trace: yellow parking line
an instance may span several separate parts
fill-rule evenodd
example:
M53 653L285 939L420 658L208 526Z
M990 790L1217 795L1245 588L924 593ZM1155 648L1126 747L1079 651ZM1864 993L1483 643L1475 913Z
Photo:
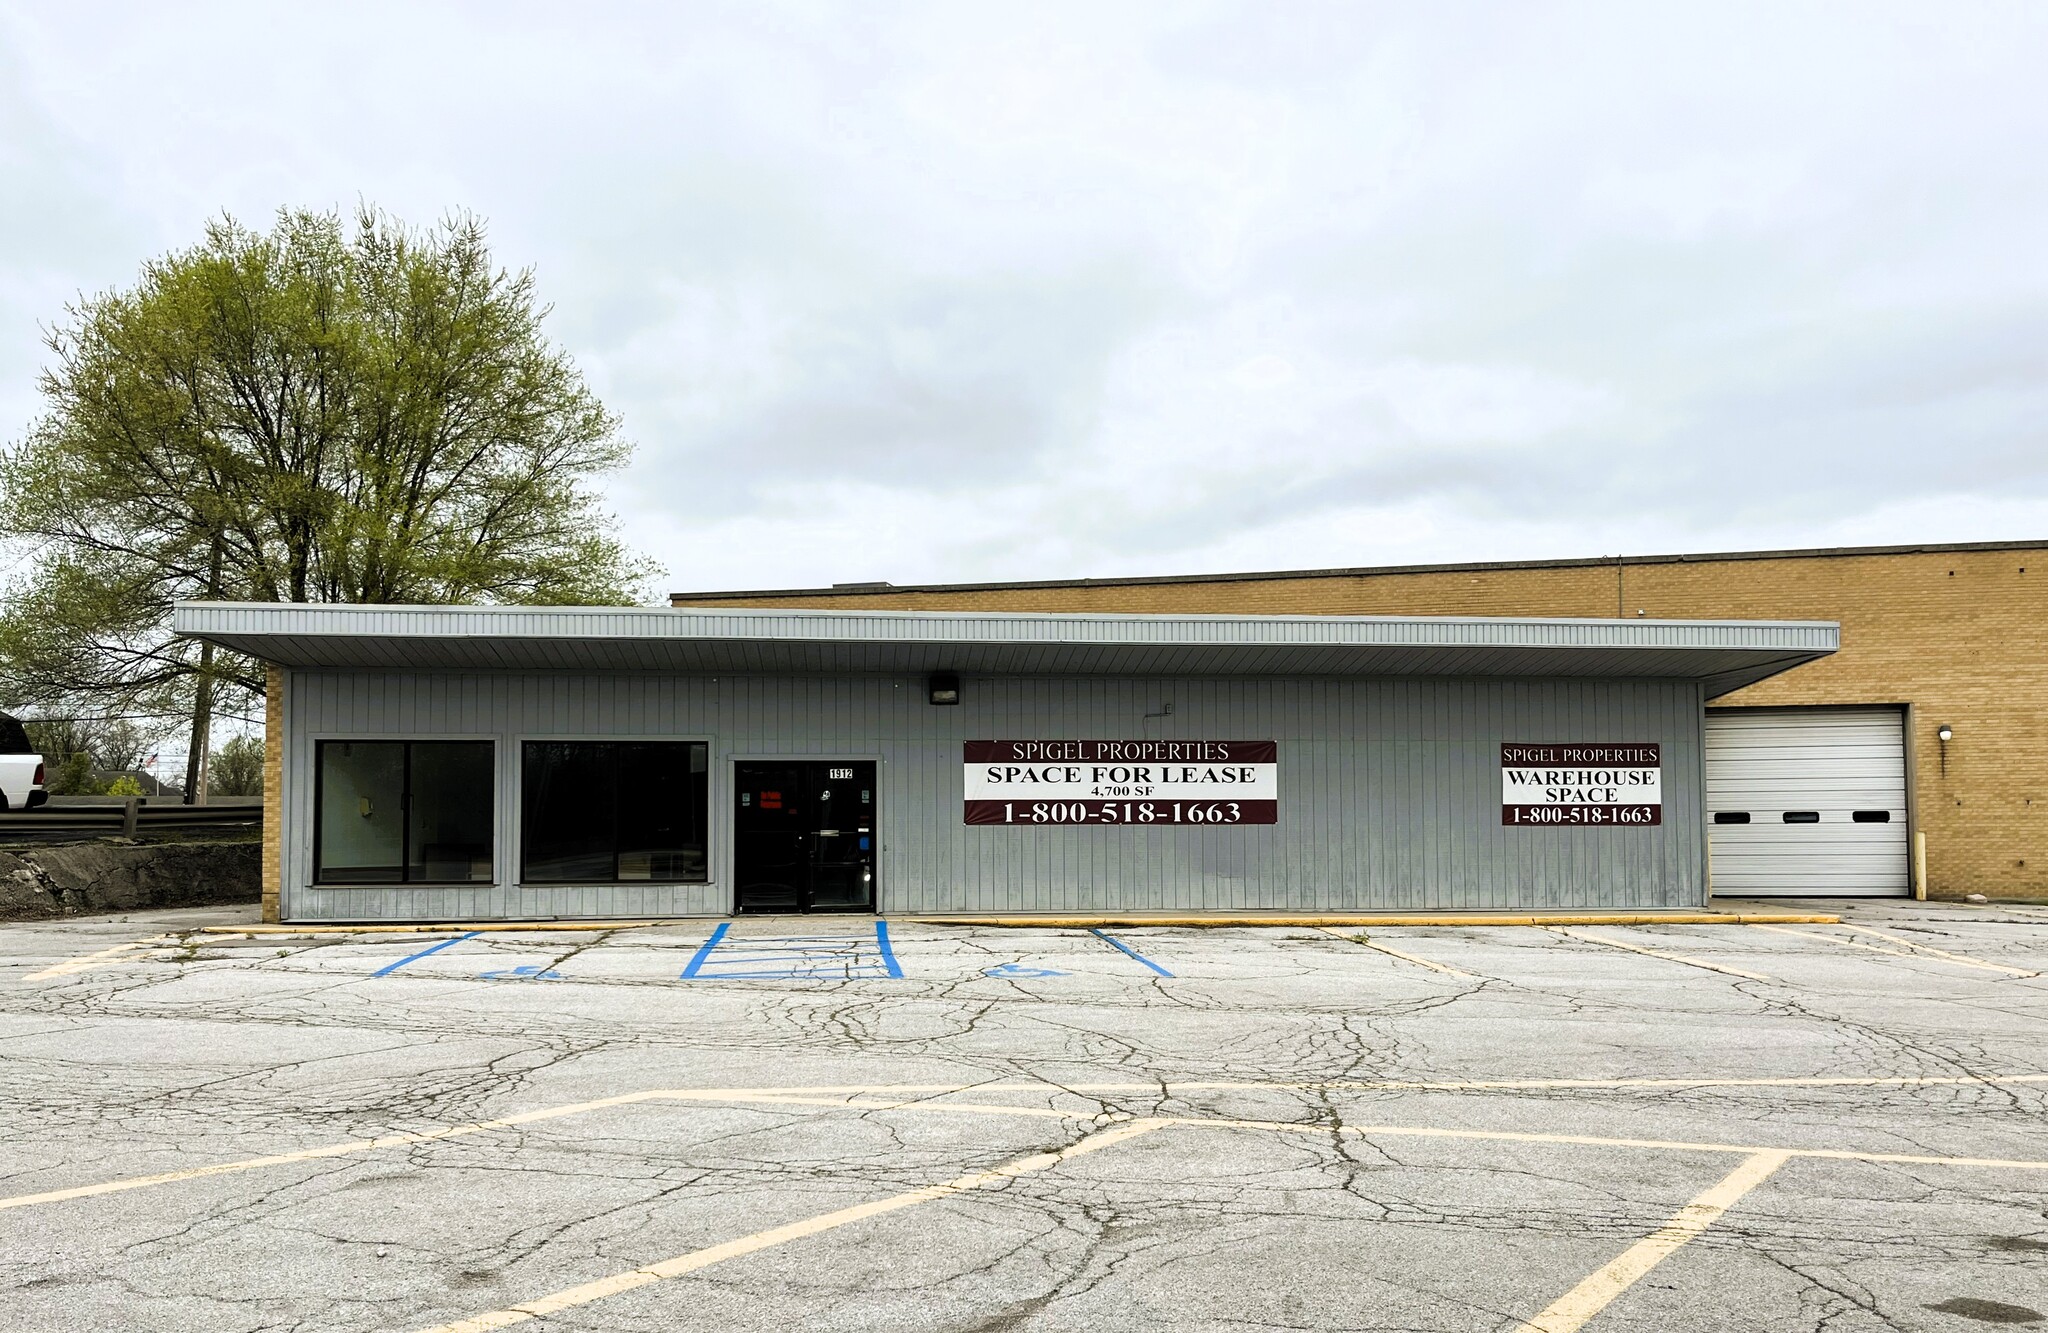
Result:
M1336 937L1443 974L1462 979L1475 980L1481 979L1471 974L1393 948L1369 939L1364 933L1350 934L1333 927L1319 927Z
M323 1147L229 1162L148 1176L124 1178L88 1185L0 1199L0 1210L67 1200L256 1169L467 1136L493 1130L582 1113L600 1108L654 1100L664 1095L656 1090L512 1115L491 1120L439 1127L431 1130L332 1144Z
M1529 1132L1464 1130L1425 1126L1381 1125L1345 1125L1336 1127L1334 1132L1368 1137L1410 1137L1551 1144L1733 1154L1782 1153L1790 1157L1873 1163L2009 1170L2048 1170L2048 1160L1986 1158L1871 1152L1848 1149L1801 1149L1725 1143L1659 1140ZM1189 1117L1170 1119L1167 1123L1190 1126L1252 1128L1328 1136L1332 1127L1281 1122L1218 1120Z
M1521 1327L1518 1333L1574 1333L1634 1283L1720 1218L1728 1209L1763 1182L1788 1159L1783 1152L1761 1152L1749 1158L1710 1189L1695 1198L1657 1230L1609 1262Z
M2039 973L1974 960L1902 941L1893 942L1906 947L1889 948L1856 940L1774 925L1756 925L1751 928L1829 942L1838 945L1902 958L1928 958L1960 966L2000 972L2023 977L2037 977ZM1878 938L1891 939L1871 930Z
M125 943L72 959L27 975L26 981L65 975L87 970L104 962L116 961L135 951L147 949L175 941L172 936L159 936Z
M864 1204L857 1205L755 1233L478 1316L433 1327L421 1333L483 1333L551 1315L743 1256L912 1206L985 1187L1055 1166L1075 1157L1107 1148L1159 1129L1157 1122L1137 1121L1083 1139L1063 1149L1031 1154L997 1167Z
M1583 1079L1561 1078L1505 1080L1332 1080L1264 1081L1224 1080L1157 1082L1005 1082L974 1084L868 1084L709 1089L656 1090L641 1095L654 1098L755 1096L846 1096L896 1093L918 1096L1012 1092L1049 1093L1103 1093L1150 1092L1171 1095L1191 1091L1471 1091L1647 1089L1714 1087L1836 1087L1995 1086L2048 1084L2048 1073L1920 1076L1711 1077Z
M1160 1118L1164 1123L1195 1127L1247 1128L1327 1136L1333 1132L1364 1137L1409 1137L1550 1144L1736 1154L1783 1153L1789 1157L1891 1164L2048 1171L2048 1160L1978 1158L1931 1155L1867 1152L1848 1149L1800 1149L1724 1143L1624 1138L1531 1132L1467 1130L1425 1126L1385 1125L1350 1125L1330 1126L1283 1122L1186 1117Z
M2036 1084L2048 1083L2048 1074L1968 1076L1846 1076L1762 1078L1646 1078L1429 1081L1421 1080L1337 1080L1291 1083L1218 1082L1169 1084L1172 1091L1269 1089L1319 1091L1325 1090L1454 1092L1477 1091L1644 1089L1733 1087L1775 1087L1798 1088ZM1157 1091L1158 1084L1099 1084L1078 1083L1061 1085L1060 1091L1083 1092ZM1039 1085L993 1084L964 1088L962 1092L1043 1090Z
M2048 912L2032 906L2000 903L1995 901L1982 903L1964 902L1960 904L1977 910L1992 910L2010 912L2024 916L2048 918Z
M1082 1121L1097 1117L1045 1107L1019 1107L924 1100L934 1096L998 1093L1133 1093L1171 1096L1200 1091L1399 1091L1435 1092L1652 1089L1739 1087L1789 1088L1963 1086L2032 1086L2048 1084L2048 1073L2007 1075L1777 1078L1563 1079L1450 1081L1345 1080L1261 1083L1244 1081L1075 1083L1056 1086L1036 1083L857 1085L737 1089L656 1089L471 1122L187 1169L1 1198L0 1210L57 1202L264 1168L457 1138L614 1107L663 1101L780 1103L872 1109L933 1109ZM1758 1146L1455 1130L1407 1126L1349 1127L1342 1131L1424 1136L1750 1153L1770 1150ZM1933 1165L2003 1165L2027 1169L2048 1168L2048 1162L1997 1162L1981 1159L1859 1153L1845 1150L1798 1149L1793 1155ZM1269 1129L1328 1134L1328 1126L1284 1122L1154 1118L1164 1123Z
M1932 955L1959 964L2001 971L2023 977L2038 977L2040 972L2005 966L1946 951L1915 941L1907 940L1870 928L1843 922L1842 928L1871 936L1915 951Z
M1570 938L1588 941L1657 958L1755 981L1770 982L1773 978L1763 975L1691 957L1645 947L1564 927L1549 927L1553 932Z
M1756 921L1826 923L1840 921L1837 913L1762 911L1736 912L1668 910L1636 911L1548 911L1532 913L1494 913L1452 910L1420 913L1385 912L1301 914L1287 913L1174 912L1025 916L915 916L890 919L935 926L1034 929L1082 929L1119 927L1237 928L1357 926L1362 927L1522 927L1568 925L1738 924Z
M1128 1121L1135 1118L1127 1114L1099 1117L1085 1113L1048 1108L931 1101L923 1097L900 1098L788 1095L765 1092L735 1096L716 1092L705 1094L674 1092L663 1094L664 1100L787 1104L796 1106L841 1107L868 1110L938 1110L987 1115L1049 1118L1070 1121Z
M1891 1164L2048 1171L2048 1160L1958 1157L1835 1149L1786 1148L1752 1144L1630 1138L1523 1131L1457 1129L1397 1124L1341 1125L1231 1118L1152 1116L1142 1122L1150 1125L1216 1129L1247 1129L1328 1137L1331 1133L1368 1138L1426 1138L1753 1155L1781 1153L1789 1157ZM868 1110L901 1110L1047 1116L1047 1108L998 1106L861 1097L835 1098L774 1094L714 1097L677 1093L675 1099L810 1105Z
M1896 1087L1976 1085L1991 1086L2048 1084L2048 1073L1959 1076L1916 1076L1720 1077L1662 1078L1474 1080L1440 1080L1189 1081L1167 1083L1116 1082L1034 1083L850 1085L749 1089L744 1092L780 1095L807 1095L899 1093L925 1095L1018 1092L1102 1093L1272 1090L1279 1091L1472 1091L1650 1089L1717 1087ZM735 1090L680 1090L656 1095L726 1095Z
M255 937L260 936L368 935L461 932L505 932L514 933L610 931L668 926L698 927L702 918L683 918L672 920L661 920L505 921L458 923L371 923L330 925L315 923L279 925L205 926L198 929L203 933Z
M1295 1084L1170 1084L1175 1089L1295 1088L1305 1090L1431 1091L1572 1090L1740 1087L1855 1087L2048 1083L2048 1074L1919 1077L1915 1076L1743 1078L1645 1078L1435 1081L1361 1080ZM1110 1089L1097 1085L1065 1085L1072 1091L1101 1091Z

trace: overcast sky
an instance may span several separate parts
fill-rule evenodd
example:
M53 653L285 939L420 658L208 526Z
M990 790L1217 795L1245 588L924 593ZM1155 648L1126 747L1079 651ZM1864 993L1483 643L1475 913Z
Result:
M129 283L143 257L194 242L210 213L265 224L278 207L378 204L411 221L468 208L488 218L500 260L536 269L552 328L638 443L638 462L608 487L629 539L665 564L672 589L1055 577L2048 536L2048 4L1207 4L704 4L278 5L5 4L0 32L0 427L12 439L34 413L39 332L76 293Z

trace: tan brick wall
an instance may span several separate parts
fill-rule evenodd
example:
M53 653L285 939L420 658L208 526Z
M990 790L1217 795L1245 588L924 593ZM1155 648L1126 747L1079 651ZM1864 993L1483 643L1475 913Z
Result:
M283 735L285 678L282 668L271 664L267 669L266 692L266 728L263 779L264 818L262 835L263 847L261 878L262 920L271 924L281 921L281 899L283 832L282 788L283 784Z
M1913 765L1916 826L1926 834L1930 893L1945 898L1978 891L1994 897L2048 899L2048 545L2024 550L1826 555L1525 568L999 589L691 596L690 605L828 606L839 608L1145 613L1486 615L1604 617L1643 611L1650 618L1838 620L1842 625L1841 652L1715 701L1715 705L1911 704L1909 755ZM1934 730L1945 722L1955 730L1944 762Z

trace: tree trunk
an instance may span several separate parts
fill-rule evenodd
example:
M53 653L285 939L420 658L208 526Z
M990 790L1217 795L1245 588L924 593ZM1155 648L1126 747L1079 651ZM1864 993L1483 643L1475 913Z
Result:
M212 712L215 684L212 668L214 646L208 642L201 642L195 684L193 719L187 758L183 803L187 805L206 804ZM224 553L221 537L217 533L213 539L206 594L208 600L219 599Z
M211 668L213 644L203 642L200 647L198 672L195 678L195 699L186 770L183 804L206 804L206 789L214 684Z

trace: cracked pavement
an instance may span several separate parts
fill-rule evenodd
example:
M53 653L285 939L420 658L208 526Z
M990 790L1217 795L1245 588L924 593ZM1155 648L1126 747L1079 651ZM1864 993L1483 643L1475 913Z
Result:
M14 925L0 932L0 1269L8 1330L415 1330L454 1325L568 1291L585 1295L524 1322L533 1329L1242 1330L1960 1330L2048 1324L2048 1169L2048 1089L2047 976L2048 910L1902 902L1826 905L1847 923L1790 934L1736 926L1367 928L1369 940L1465 975L1461 978L1310 928L1111 930L1166 977L1086 931L892 923L884 945L871 917L743 918L686 980L715 922L605 931L450 934L218 935L199 928L251 919L216 909ZM1593 1275L1652 1237L1760 1148L1795 1154L1630 1283L1555 1314ZM693 1254L686 1271L633 1274Z

